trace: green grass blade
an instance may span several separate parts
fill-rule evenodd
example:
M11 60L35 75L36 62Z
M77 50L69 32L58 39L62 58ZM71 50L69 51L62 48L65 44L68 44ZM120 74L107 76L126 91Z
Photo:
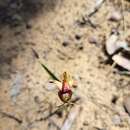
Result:
M53 80L61 81L55 76L55 74L51 72L48 68L48 67L41 63L40 62L41 65L49 75Z
M53 80L61 81L55 76L55 74L50 71L47 66L46 66L42 63L39 61L41 65L49 75ZM32 51L35 57L35 58L40 59L40 58L37 52L32 48Z

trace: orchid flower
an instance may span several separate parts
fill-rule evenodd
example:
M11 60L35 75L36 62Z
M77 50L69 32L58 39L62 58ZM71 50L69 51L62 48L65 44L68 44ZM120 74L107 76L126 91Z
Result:
M54 82L57 86L59 88L58 93L58 95L61 101L65 103L69 102L72 96L72 92L71 88L73 85L73 81L70 77L67 72L64 72L63 75L63 79L61 80L58 79L60 78L57 78L55 74L51 71L50 71L46 65L42 63L41 62L39 59L40 59L38 54L37 53L34 49L32 49L35 56L36 57L39 61L39 62L44 69L54 81Z

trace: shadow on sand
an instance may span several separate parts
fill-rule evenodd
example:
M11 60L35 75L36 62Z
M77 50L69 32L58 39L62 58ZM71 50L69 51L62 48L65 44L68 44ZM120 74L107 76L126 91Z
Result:
M23 30L23 29L24 28L20 28L24 23L25 28L24 30L28 29L31 29L31 25L28 24L30 20L34 19L39 13L46 14L50 11L53 11L55 8L57 4L58 1L59 3L59 0L0 0L0 25L1 29L0 34L0 79L6 79L10 78L10 74L12 70L12 65L11 67L12 60L18 56L19 54L24 53L24 49L22 46L26 47L25 42L26 44L25 38L26 40L26 35L25 33L22 40L22 44L21 45L18 41L17 43L14 35L20 35L20 34ZM19 28L19 32L15 33L14 33L17 27L18 28ZM26 32L25 30L24 32ZM7 31L4 31L5 30Z

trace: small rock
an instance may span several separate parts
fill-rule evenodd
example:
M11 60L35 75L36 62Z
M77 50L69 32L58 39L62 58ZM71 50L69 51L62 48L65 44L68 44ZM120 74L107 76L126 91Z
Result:
M11 21L10 22L12 23L10 23L12 27L16 27L22 24L23 20L22 16L19 15L19 14L15 14L11 17Z
M121 20L122 18L122 16L120 12L118 11L113 11L110 15L108 19L111 21L117 22Z
M38 96L35 96L34 99L35 103L40 104L40 100Z
M12 18L13 20L22 21L23 20L21 16L17 14L13 15Z
M124 68L130 71L130 60L129 60L126 58L118 54L116 56L115 54L112 58L115 63Z
M26 27L27 29L31 29L32 27L32 25L28 23L27 22Z
M120 49L121 48L122 48L127 51L129 51L130 49L128 46L128 43L125 41L117 41L116 44L116 48L117 46L116 50Z
M89 42L93 44L97 44L99 40L97 36L90 36L88 39Z
M100 7L104 0L96 0L96 4L95 7L96 9Z
M11 86L10 95L14 103L15 101L16 103L16 98L20 93L22 88L23 76L19 73L17 73L16 76L13 81Z
M69 42L65 41L61 44L65 47L67 47L69 44Z
M75 38L76 40L80 40L81 39L81 35L77 34L76 33Z
M121 120L120 116L116 115L115 114L112 118L112 121L114 125L120 125L121 124Z
M107 39L106 43L106 47L105 45L107 53L110 55L112 55L115 51L117 47L116 48L116 44L115 44L118 39L118 35L114 34L113 34Z
M107 39L106 44L106 50L109 55L111 55L115 53L115 52L121 48L122 48L127 51L129 51L130 49L128 46L128 43L126 41L122 41L118 40L118 34L115 33L113 34Z
M124 98L124 107L127 113L130 115L130 96L128 96Z
M117 104L116 103L118 99L119 98L115 95L114 94L111 101L113 104Z
M79 50L83 50L85 48L83 46L79 46L78 48Z

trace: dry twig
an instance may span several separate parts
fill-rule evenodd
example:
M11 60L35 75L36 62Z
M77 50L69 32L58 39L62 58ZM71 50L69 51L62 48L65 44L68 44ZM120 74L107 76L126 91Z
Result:
M92 12L91 11L88 15L88 17L92 17L94 14L98 12L102 5L105 1L106 0L98 0L96 3L96 5Z
M8 113L0 111L0 115L1 113L3 117L4 116L14 120L20 124L22 123L22 120Z

